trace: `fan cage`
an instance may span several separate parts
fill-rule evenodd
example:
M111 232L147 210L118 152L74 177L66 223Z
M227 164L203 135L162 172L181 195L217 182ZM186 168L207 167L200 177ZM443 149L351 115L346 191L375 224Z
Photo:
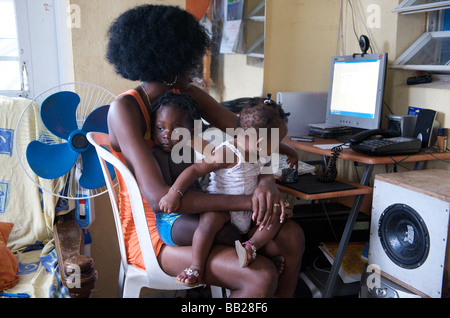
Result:
M94 189L84 189L79 184L79 179L81 175L82 163L81 155L79 156L76 163L70 171L64 175L56 179L45 179L38 176L33 172L28 163L26 157L26 150L28 145L31 141L36 140L48 144L55 144L66 143L67 141L57 137L47 130L42 121L40 115L40 108L45 99L53 94L64 91L69 91L77 93L80 98L80 103L77 108L76 115L76 120L80 130L88 115L95 109L101 106L109 105L115 100L115 95L103 88L94 84L86 83L74 82L59 85L51 88L43 92L29 102L19 118L15 135L15 148L18 160L25 173L34 184L44 191L58 197L66 199L93 198L101 195L108 191L106 185L100 188Z

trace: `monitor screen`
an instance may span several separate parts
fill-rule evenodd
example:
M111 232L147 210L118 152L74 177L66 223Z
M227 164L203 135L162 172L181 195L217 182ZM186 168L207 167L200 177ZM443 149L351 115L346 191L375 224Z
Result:
M387 53L381 54L369 54L350 56L341 56L333 57L331 62L330 79L327 109L327 123L362 129L376 129L380 127L387 62Z

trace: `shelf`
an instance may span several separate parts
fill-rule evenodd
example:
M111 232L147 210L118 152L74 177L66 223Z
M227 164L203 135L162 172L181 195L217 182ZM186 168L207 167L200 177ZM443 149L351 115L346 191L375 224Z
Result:
M367 186L345 180L344 179L336 178L336 182L337 181L352 185L356 187L356 189L338 191L322 193L312 194L307 194L291 188L284 185L278 184L278 187L280 191L300 198L306 200L311 200L328 199L361 195L369 194L373 192L372 187Z

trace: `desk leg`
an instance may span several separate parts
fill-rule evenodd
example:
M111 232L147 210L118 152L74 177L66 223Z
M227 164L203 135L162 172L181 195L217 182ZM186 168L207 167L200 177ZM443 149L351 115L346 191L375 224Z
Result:
M335 284L342 261L356 220L359 212L360 207L364 197L364 195L357 195L349 214L346 225L344 229L334 261L329 275L327 281L325 291L324 298L329 298L333 297ZM371 175L374 167L373 165L368 165L365 169L363 176L360 183L366 185L368 184Z
M424 165L424 161L419 161L415 163L414 170L422 170L422 169Z

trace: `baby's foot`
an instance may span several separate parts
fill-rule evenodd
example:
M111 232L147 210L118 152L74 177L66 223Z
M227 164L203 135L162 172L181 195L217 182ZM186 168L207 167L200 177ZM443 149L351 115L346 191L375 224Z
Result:
M180 283L191 287L196 286L202 284L201 277L202 279L203 274L200 269L201 268L196 266L192 266L188 268L187 268L177 275L176 280Z
M248 266L256 257L256 247L248 241L245 242L241 244L239 240L236 240L235 243L236 252L237 254L240 267L244 268Z

